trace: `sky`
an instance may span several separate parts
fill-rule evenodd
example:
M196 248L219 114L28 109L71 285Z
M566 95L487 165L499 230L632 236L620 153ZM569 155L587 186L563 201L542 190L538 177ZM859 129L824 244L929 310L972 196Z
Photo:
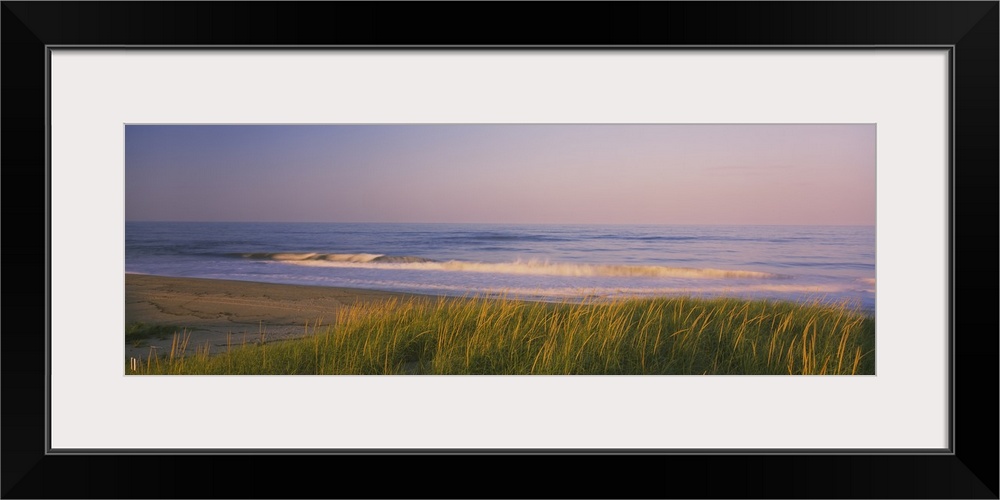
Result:
M125 220L133 221L380 222L606 224L742 224L875 225L876 129L874 124L743 125L513 124L407 125L125 125Z

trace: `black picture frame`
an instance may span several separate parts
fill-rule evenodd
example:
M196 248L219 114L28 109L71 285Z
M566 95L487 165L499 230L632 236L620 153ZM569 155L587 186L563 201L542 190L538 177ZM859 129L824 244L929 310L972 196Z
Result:
M343 497L392 497L819 498L998 498L997 315L996 257L998 253L998 39L999 2L805 2L479 3L171 2L3 2L0 12L2 81L2 157L5 201L3 219L9 231L2 251L16 285L5 293L2 337L2 494L4 498L190 498L194 497L295 498L316 496ZM818 453L696 454L455 453L269 454L238 453L126 454L51 454L47 452L47 342L49 269L47 47L109 47L413 46L482 49L493 47L718 47L950 47L952 80L951 254L951 446L948 453L822 454ZM384 480L363 479L372 471ZM310 466L331 472L316 476Z

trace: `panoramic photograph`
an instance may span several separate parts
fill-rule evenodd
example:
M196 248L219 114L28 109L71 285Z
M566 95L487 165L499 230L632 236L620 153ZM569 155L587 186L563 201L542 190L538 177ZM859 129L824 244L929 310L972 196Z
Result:
M136 125L124 127L124 374L135 375L870 375L876 374L876 126L872 124L492 124Z

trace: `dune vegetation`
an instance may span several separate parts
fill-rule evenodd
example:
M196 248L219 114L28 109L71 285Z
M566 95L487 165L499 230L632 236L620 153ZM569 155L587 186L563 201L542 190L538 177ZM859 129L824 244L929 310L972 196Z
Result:
M536 374L635 375L706 374L721 375L796 374L843 375L875 373L875 318L848 304L799 303L733 299L655 298L554 304L497 298L436 299L416 297L381 301L343 308L331 325L304 324L303 338L269 343L265 328L248 341L233 335L224 351L211 355L206 347L191 346L189 333L175 331L173 344L168 353L126 361L126 374L334 374L521 375Z

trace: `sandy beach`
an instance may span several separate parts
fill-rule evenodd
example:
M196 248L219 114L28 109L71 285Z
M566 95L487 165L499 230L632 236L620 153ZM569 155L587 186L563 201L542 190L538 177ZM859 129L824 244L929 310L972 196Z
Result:
M356 289L307 286L193 278L179 278L137 274L125 274L125 325L163 326L190 333L189 350L209 345L214 353L225 349L228 341L234 344L260 341L263 330L266 343L304 336L307 322L311 330L318 320L322 324L333 324L339 309L355 304L411 295L401 293ZM169 352L173 335L151 335L135 343L125 342L125 357L145 357L152 351Z
M134 374L492 374L874 374L875 319L847 306L740 300L680 298L561 304L513 300L473 300L372 290L126 274L124 357ZM182 359L168 355L178 331L189 338ZM383 307L381 301L421 299L422 304ZM809 330L812 334L811 348L793 348ZM352 307L363 307L363 315L340 315ZM251 348L222 355L230 348L245 344ZM302 337L315 339L304 344L288 340ZM197 356L207 349L218 357ZM766 346L775 344L773 357Z

